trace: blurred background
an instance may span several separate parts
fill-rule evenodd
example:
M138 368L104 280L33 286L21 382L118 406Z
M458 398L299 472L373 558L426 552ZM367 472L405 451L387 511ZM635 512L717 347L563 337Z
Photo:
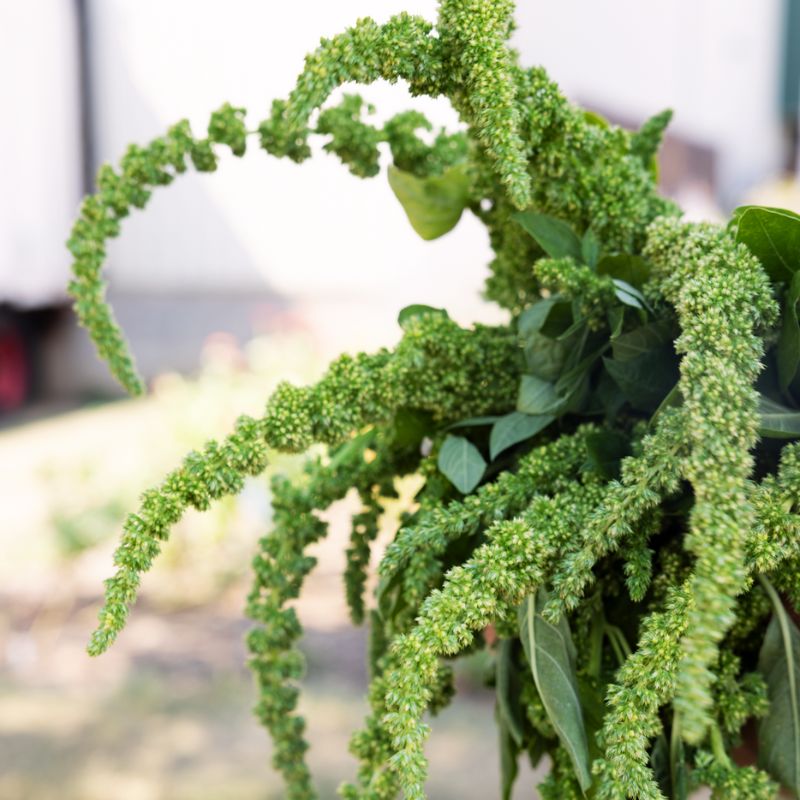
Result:
M244 160L223 157L218 173L184 176L126 222L108 257L109 295L152 389L145 400L123 400L76 324L65 297L69 258L64 243L82 194L91 190L98 165L119 159L128 141L147 142L181 117L204 131L209 112L225 101L247 107L252 128L267 114L272 98L286 96L308 50L364 15L382 20L403 9L434 19L434 0L297 0L289 5L233 0L1 0L0 22L0 374L0 799L281 798L280 784L270 771L268 739L249 714L255 696L244 663L242 611L253 544L270 526L268 479L251 480L241 497L184 520L145 584L129 626L109 654L91 661L84 652L124 512L188 450L226 432L239 412L257 414L278 379L309 382L342 350L371 350L398 340L397 311L413 302L445 307L462 323L505 318L479 296L491 253L481 225L466 215L453 232L431 243L417 238L382 176L359 182L327 153L299 166L270 159L254 145ZM800 76L800 0L562 0L558 4L528 0L520 3L515 43L525 64L543 64L571 98L630 128L668 106L676 112L661 158L662 187L695 218L722 219L736 204L754 202L800 209L797 177ZM332 538L318 547L319 565L299 606L309 663L304 708L310 718L311 756L325 798L354 770L346 739L364 715L364 635L348 626L340 580L352 503L346 500L331 511ZM477 658L458 673L461 701L433 722L431 798L481 798L498 796L491 694L481 687L485 665ZM380 84L360 90L384 118L409 107L423 110L436 125L459 126L445 102L409 98L403 87ZM293 473L299 458L282 458L269 470ZM523 775L516 797L532 797L533 777Z

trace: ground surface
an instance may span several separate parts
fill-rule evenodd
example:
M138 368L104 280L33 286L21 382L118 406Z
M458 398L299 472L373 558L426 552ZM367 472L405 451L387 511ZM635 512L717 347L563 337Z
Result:
M200 381L164 380L151 399L66 412L0 432L0 471L4 500L0 505L0 773L0 800L250 800L283 797L281 785L269 766L269 740L250 714L255 694L244 663L242 607L247 585L247 567L254 542L268 527L268 497L264 480L248 486L240 503L223 505L214 515L190 515L144 584L142 598L117 644L102 658L89 659L83 650L98 610L102 580L109 574L113 545L124 510L189 448L226 429L236 410L257 413L266 390L251 351L245 375L238 355L220 343ZM345 503L331 513L333 536L318 548L320 563L298 608L307 630L303 645L309 659L303 706L310 721L311 759L323 798L333 798L338 782L353 775L355 764L347 752L348 734L360 724L365 708L364 635L348 624L340 580L349 511ZM436 720L428 751L432 766L429 796L434 800L485 800L499 795L492 697L479 683L479 664L461 674L459 701ZM275 363L274 349L261 354L279 375L298 378L301 349L282 345L281 353L293 366ZM535 779L525 771L515 797L534 797ZM296 462L283 460L274 469L296 470Z

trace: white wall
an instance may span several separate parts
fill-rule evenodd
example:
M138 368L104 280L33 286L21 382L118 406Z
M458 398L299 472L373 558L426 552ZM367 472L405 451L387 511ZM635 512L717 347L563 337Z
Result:
M673 129L688 138L713 147L718 153L720 190L725 202L735 202L749 187L780 169L779 106L783 0L566 0L555 2L524 0L518 4L519 29L514 41L526 63L543 65L571 96L638 121L669 106L674 109Z
M80 198L81 172L79 129L78 75L76 55L77 35L72 4L63 0L34 0L19 2L0 1L0 108L3 112L0 127L0 301L10 301L22 305L34 305L63 298L70 258L64 244Z
M254 136L251 151L242 161L227 156L215 175L186 175L154 197L148 210L126 222L123 236L111 250L111 278L115 287L126 291L203 290L254 291L266 285L321 307L336 302L363 304L365 325L372 323L369 307L377 303L388 309L387 326L396 333L393 311L411 302L446 304L469 318L481 312L478 299L490 253L483 228L467 214L455 231L434 243L425 243L414 234L386 182L385 172L373 180L357 180L332 156L320 152L302 166L276 160L259 150ZM314 48L322 35L331 36L367 14L381 21L403 8L434 18L435 0L340 0L336 3L307 0L279 4L245 0L97 0L92 4L95 88L101 158L116 159L129 141L145 141L185 115L197 131L204 130L210 112L226 100L248 108L253 129L268 113L272 99L287 95L308 51ZM457 124L456 116L445 102L410 98L404 88L382 84L359 90L377 106L380 118L414 106L425 111L436 124Z

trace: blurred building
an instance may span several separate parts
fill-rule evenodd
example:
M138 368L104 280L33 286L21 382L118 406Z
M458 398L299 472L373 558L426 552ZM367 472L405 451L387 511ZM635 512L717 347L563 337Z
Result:
M226 100L249 108L253 128L268 111L272 99L287 94L306 54L319 41L367 14L381 20L402 9L435 18L436 0L308 0L278 5L251 0L33 0L0 4L3 76L0 89L7 120L0 130L0 161L4 178L0 224L0 394L20 376L7 373L17 334L17 357L28 357L47 329L30 310L63 305L69 258L63 244L80 198L100 162L117 160L129 141L147 141L186 116L200 133L211 111ZM226 156L215 175L187 175L154 196L146 214L134 213L109 251L110 296L148 377L164 369L192 370L204 337L218 329L230 330L241 339L275 325L309 325L328 351L387 343L396 336L395 311L412 301L449 306L457 319L493 318L478 299L490 251L481 225L466 217L454 233L428 244L416 238L382 178L358 182L330 156L321 153L302 167L265 158L252 142L254 151L241 161ZM564 0L558 3L520 2L515 42L525 63L544 65L572 98L631 128L667 106L676 114L662 160L662 184L696 216L713 216L716 208L729 209L754 186L793 167L796 160L800 0ZM112 387L83 334L67 321L45 347L43 378L50 391L107 390ZM445 102L409 98L402 88L378 85L359 90L376 106L379 119L413 106L426 112L437 126L458 124Z

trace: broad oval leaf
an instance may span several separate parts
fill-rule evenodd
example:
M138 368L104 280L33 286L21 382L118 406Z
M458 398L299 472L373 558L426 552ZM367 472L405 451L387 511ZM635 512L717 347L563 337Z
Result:
M734 211L734 218L736 225L736 241L745 244L748 248L760 261L772 280L788 282L800 267L800 216L788 210L756 206L750 206Z
M568 223L554 217L529 210L513 214L512 218L522 226L536 241L548 256L553 258L572 257L578 262L582 262L582 248L581 241Z
M773 605L774 612L766 633L759 657L758 668L767 683L769 702L769 711L759 724L759 764L796 796L800 796L800 633L788 614L773 587L762 578Z
M436 315L448 318L450 317L445 309L437 308L422 304L411 304L401 309L398 315L398 323L403 330L407 329L409 322L421 316L428 315Z
M566 618L563 614L557 626L549 623L541 616L541 611L548 599L546 591L541 588L535 593L528 596L519 607L518 613L520 637L531 668L533 678L549 719L572 762L578 782L585 792L589 787L591 782L589 751L575 668L575 650Z
M671 345L666 345L625 360L604 358L603 362L607 372L633 407L638 410L651 412L658 408L678 380L679 375L678 360Z
M540 333L531 333L526 336L523 342L523 350L525 359L526 371L532 375L546 381L555 381L562 372L570 354L574 349L574 341L572 336L565 340L551 338Z
M785 391L792 382L800 365L800 322L798 321L797 304L800 299L800 270L794 274L790 285L785 294L781 329L778 341L776 355L780 388Z
M440 471L449 479L458 490L464 494L471 492L478 484L483 476L486 466L486 462L476 446L464 437L448 435L440 450L437 463Z
M466 172L466 165L460 164L447 169L440 175L434 175L422 178L401 170L394 166L390 166L388 172L389 185L400 202L414 230L425 240L435 239L450 231L458 222L469 199L470 179Z
M759 399L759 414L760 420L759 433L762 437L784 439L800 437L800 411L790 409L762 395Z
M602 244L593 229L589 228L584 234L581 241L581 252L584 263L593 269L596 268L601 256L602 250Z
M533 415L542 415L556 413L564 406L564 399L556 391L554 384L531 375L522 375L517 404L517 410L523 413Z
M494 423L490 436L490 456L493 461L502 452L508 448L537 434L551 423L556 417L552 415L532 415L514 411L500 418Z

